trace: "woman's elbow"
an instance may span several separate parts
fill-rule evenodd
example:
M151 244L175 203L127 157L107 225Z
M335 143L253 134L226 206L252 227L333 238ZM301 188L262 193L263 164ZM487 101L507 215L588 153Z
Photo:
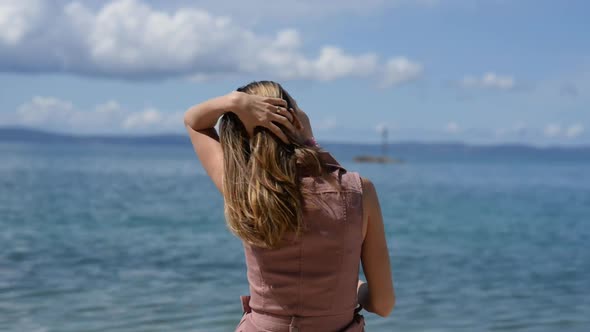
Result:
M392 296L383 299L373 305L373 312L378 315L382 317L386 317L390 315L393 310L395 306L395 297L392 293Z
M190 113L188 112L190 111L186 111L183 118L183 123L184 121L185 126L192 127L192 118Z

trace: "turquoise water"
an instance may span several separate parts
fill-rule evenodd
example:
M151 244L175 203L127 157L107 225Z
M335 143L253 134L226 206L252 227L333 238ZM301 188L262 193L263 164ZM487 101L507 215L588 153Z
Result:
M221 197L203 171L189 145L105 145L0 143L0 331L232 331L241 314L238 296L248 292L241 243L225 230ZM352 163L353 154L371 149L337 145L328 147L346 168L357 171L374 181L380 197L390 247L398 304L391 316L385 319L367 313L367 331L590 331L590 156L574 152L494 152L475 150L458 154L442 151L391 151L407 162L383 166Z

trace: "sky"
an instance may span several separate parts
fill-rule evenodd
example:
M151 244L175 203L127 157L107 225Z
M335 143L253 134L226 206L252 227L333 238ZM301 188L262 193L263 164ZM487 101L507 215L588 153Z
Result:
M230 0L170 1L130 0L86 1L0 0L0 126L22 126L75 134L138 134L185 133L182 116L191 105L225 94L251 81L271 79L281 83L309 116L318 142L380 142L380 131L387 128L389 141L460 142L475 144L517 143L536 145L590 145L590 37L589 2L581 0L366 0L234 1Z

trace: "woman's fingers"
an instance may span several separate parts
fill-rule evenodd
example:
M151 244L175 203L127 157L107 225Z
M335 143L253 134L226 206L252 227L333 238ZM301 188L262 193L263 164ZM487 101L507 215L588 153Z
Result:
M287 107L288 106L287 101L281 98L268 98L264 101L275 106Z
M272 121L276 122L284 126L285 128L293 133L297 132L296 131L295 127L293 125L289 120L289 119L280 115L273 114L271 121Z
M293 120L291 121L295 126L297 129L301 129L302 127L301 121L299 119L297 115L295 110L292 108L289 109L289 110L293 117Z
M277 125L272 122L269 122L267 126L268 130L269 129L285 143L288 144L289 142L288 138L287 137L281 129Z
M294 121L293 120L293 114L292 114L285 108L276 107L275 113L286 118L290 122Z

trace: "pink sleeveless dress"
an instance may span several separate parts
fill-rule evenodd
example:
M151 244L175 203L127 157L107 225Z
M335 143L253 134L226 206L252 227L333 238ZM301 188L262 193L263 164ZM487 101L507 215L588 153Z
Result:
M277 249L266 249L244 244L250 295L242 297L243 316L235 331L240 332L306 332L310 331L333 332L364 332L364 319L358 312L357 289L362 239L362 188L359 174L355 172L347 172L328 152L321 152L320 157L324 159L330 167L332 176L341 186L340 193L328 182L318 177L302 177L302 189L322 204L309 204L306 198L303 217L305 230L297 239L291 233L285 236L284 245Z

